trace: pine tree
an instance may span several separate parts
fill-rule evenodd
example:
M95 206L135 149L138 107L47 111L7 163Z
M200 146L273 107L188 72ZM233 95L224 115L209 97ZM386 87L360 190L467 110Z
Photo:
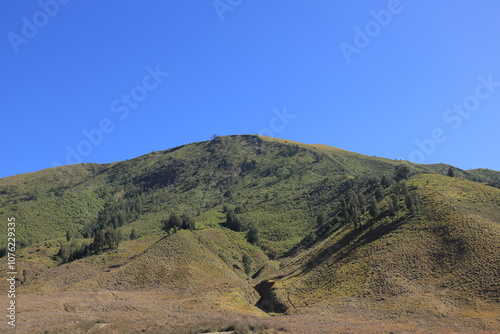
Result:
M383 200L384 196L384 187L379 184L378 184L375 186L374 195L377 201L379 201Z
M360 215L366 211L367 203L365 195L360 191L359 190L356 194L358 201L359 205L359 209L361 213Z
M395 215L394 202L393 204L392 198L390 198L387 203L387 215L391 216L391 217Z
M406 208L412 213L414 213L418 211L419 210L420 202L420 198L417 192L415 191L411 191L413 192L408 193L405 199Z
M117 227L119 227L125 225L127 220L125 211L121 210L119 210L116 215Z
M121 234L120 230L116 229L112 229L108 228L104 233L104 245L111 249L115 249L118 248L119 243L121 239Z
M392 216L396 216L396 218L398 217L399 209L400 209L399 202L399 196L395 194L394 193L391 197L392 203Z
M361 213L359 205L358 205L356 200L352 199L350 199L348 205L348 221L352 223L355 229L358 229L359 225L358 224Z
M91 250L95 253L99 252L104 248L106 244L105 237L105 232L102 230L98 230L95 235L94 239L91 245Z
M354 192L351 188L347 195L347 221L353 224L355 229L358 229L359 227L358 223L361 216L365 209L366 204L364 195L361 194L361 192Z
M372 197L369 203L369 211L371 215L373 218L377 218L379 216L380 212L378 207L378 203L375 197Z
M452 167L450 166L447 173L447 176L451 177L455 177L455 173Z
M406 186L406 181L403 181L399 183L397 188L396 190L398 195L401 195L406 196L408 193L407 184Z

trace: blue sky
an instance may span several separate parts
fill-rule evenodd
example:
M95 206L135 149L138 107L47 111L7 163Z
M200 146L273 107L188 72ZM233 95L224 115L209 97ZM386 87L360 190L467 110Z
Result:
M110 163L192 142L207 140L214 134L264 134L311 144L321 143L364 154L429 163L445 162L466 169L481 167L500 170L500 75L499 2L494 0L472 1L361 1L219 0L215 1L41 0L41 1L0 1L1 111L0 177L78 162Z

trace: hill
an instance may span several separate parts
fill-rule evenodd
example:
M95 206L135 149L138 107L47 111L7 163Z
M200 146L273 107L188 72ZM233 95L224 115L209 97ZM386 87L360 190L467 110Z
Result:
M287 326L289 332L310 332L313 323L317 332L332 333L332 323L340 331L460 331L497 330L500 292L500 205L499 172L483 169L466 171L447 165L423 165L363 155L323 145L309 145L280 139L249 135L218 137L210 141L190 144L107 165L83 164L61 167L0 179L0 219L17 218L18 272L27 271L19 290L19 304L24 306L24 330L34 332L136 332L194 331L201 328L217 330L239 327L264 332L278 332ZM101 230L120 230L122 240L116 249L94 251L72 260L61 261L61 248L76 250L91 244ZM167 235L162 229L162 222L172 215L190 215L196 223L194 230L182 230ZM446 176L451 169L454 177Z
M403 212L393 219L365 220L357 234L348 228L340 229L315 247L289 260L295 265L295 269L273 281L268 305L278 305L282 308L293 312L325 305L336 306L362 301L374 311L382 309L412 315L459 318L476 313L482 305L491 311L488 322L498 325L498 302L500 295L499 275L500 261L498 250L500 239L500 190L464 180L431 174L416 175L408 180L408 186L418 190L423 200L418 214Z

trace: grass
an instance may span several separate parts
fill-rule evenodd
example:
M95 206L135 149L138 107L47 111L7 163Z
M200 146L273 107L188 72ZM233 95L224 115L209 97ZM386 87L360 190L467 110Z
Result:
M83 164L62 167L0 179L0 218L4 220L13 215L19 220L19 237L21 246L63 237L68 230L81 235L85 229L99 221L98 216L107 205L119 202L134 202L141 196L142 206L137 216L127 217L127 223L123 229L123 235L129 235L132 227L141 235L157 234L161 229L161 221L170 214L187 212L195 216L200 228L219 226L224 220L224 215L219 212L223 204L231 206L245 205L248 211L243 215L260 229L264 247L270 256L278 258L315 229L315 216L321 212L332 213L339 193L335 188L347 179L368 176L392 175L394 168L403 162L362 155L323 145L309 145L278 139L259 136L228 136L205 142L196 143L160 152L156 152L122 162L105 165ZM493 183L500 173L486 170L460 171L456 174ZM446 173L447 165L425 165L409 164L415 173ZM321 189L330 181L330 190ZM6 242L0 239L0 248Z
M473 301L487 300L496 304L500 296L500 279L497 273L500 266L500 216L497 208L500 200L500 190L479 183L438 175L423 174L412 177L408 182L408 186L417 188L424 201L419 214L413 215L408 212L401 213L398 219L393 221L389 219L378 221L352 238L349 229L339 231L313 249L296 255L295 263L316 263L313 268L301 265L275 282L275 292L281 302L287 305L289 310L303 309L324 302L338 304L353 298L362 298L375 304L379 308L386 303L374 302L386 299L394 311L405 314L428 314L432 316L457 315L457 307L450 306L450 300L469 299L469 303L451 302L461 304L462 309L473 309L482 314ZM320 257L328 249L335 250ZM475 210L480 202L480 210Z
M286 333L286 329L282 326L278 326L275 328L267 322L255 319L247 319L243 320L235 320L231 321L225 320L213 320L195 324L193 325L176 328L168 333L177 334L194 334L201 333L222 332L238 334L273 334Z
M253 286L268 278L275 282L268 294L287 307L288 315L274 315L279 323L294 322L292 332L309 332L316 325L325 333L333 324L327 310L339 310L338 321L347 315L351 322L341 328L356 332L356 324L369 328L363 318L376 314L382 319L378 326L384 331L383 321L391 324L388 329L411 331L412 327L392 322L391 315L429 319L442 317L476 319L473 323L460 322L463 328L492 328L500 296L498 273L500 266L500 190L492 186L500 173L488 170L456 171L457 178L445 177L449 165L410 165L413 172L406 185L417 191L424 202L416 215L402 209L397 217L374 219L366 214L362 216L361 228L355 233L350 225L324 233L311 247L300 244L303 238L317 231L316 216L323 212L329 221L337 212L340 198L349 182L356 184L365 178L392 175L396 167L405 162L366 156L322 145L310 145L259 136L230 136L149 154L123 162L106 165L81 164L0 179L0 219L15 216L18 223L17 236L25 247L18 251L18 271L27 270L27 280L19 289L26 316L32 317L25 326L31 330L45 324L53 330L108 332L144 331L149 332L216 330L271 333L283 331L255 306L260 297ZM142 202L135 216L126 207L127 221L121 228L124 237L118 249L59 266L53 259L68 230L73 232L78 243L89 242L81 233L97 221L106 206ZM234 232L223 226L225 219L224 206L245 208L242 217L259 228L262 239L259 245L248 244L245 232ZM196 231L184 231L168 236L161 230L161 221L172 213L188 213L196 219ZM250 275L244 273L243 255L251 258ZM140 237L135 240L127 240L133 228ZM379 203L383 212L388 205L386 200ZM322 313L331 323L322 324ZM308 311L319 313L305 317ZM301 322L312 327L302 329ZM43 309L50 309L48 318Z

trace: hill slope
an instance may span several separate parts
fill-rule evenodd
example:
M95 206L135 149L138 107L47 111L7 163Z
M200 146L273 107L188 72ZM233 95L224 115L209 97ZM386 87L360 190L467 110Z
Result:
M19 288L20 302L31 320L25 322L25 330L36 331L41 323L51 329L100 331L102 321L106 323L104 331L167 330L176 326L212 319L254 318L272 328L286 321L294 332L310 332L311 327L300 327L311 321L317 324L316 332L331 332L331 320L348 332L368 326L367 316L378 319L377 330L492 330L498 327L500 287L500 189L496 188L500 173L488 170L465 171L446 165L422 165L362 155L323 145L310 145L259 136L229 136L183 146L108 165L83 164L56 168L0 179L0 218L16 217L22 249L18 252L19 271L27 270L26 280ZM61 265L56 255L62 246L89 244L98 231L106 227L121 230L122 241L118 249L101 252ZM189 214L197 222L195 231L183 230L167 236L161 231L162 221L172 214ZM271 319L261 310L290 314ZM322 328L315 317L320 316L328 320ZM140 238L128 241L131 230ZM456 177L444 176L451 167ZM249 236L251 229L260 236L256 239ZM49 319L43 309L51 309Z
M412 304L411 298L434 297L436 302L442 297L463 299L476 298L483 300L498 301L500 297L500 256L498 251L500 243L500 190L469 181L437 175L426 174L413 176L408 182L409 187L416 187L423 198L422 208L417 215L402 211L399 217L392 219L387 218L376 221L367 221L357 234L348 228L341 229L305 254L299 254L298 268L276 282L276 288L286 290L289 302L281 301L291 309L324 299L329 300L356 296L374 299L405 296L407 306L396 304L399 309L417 307Z

